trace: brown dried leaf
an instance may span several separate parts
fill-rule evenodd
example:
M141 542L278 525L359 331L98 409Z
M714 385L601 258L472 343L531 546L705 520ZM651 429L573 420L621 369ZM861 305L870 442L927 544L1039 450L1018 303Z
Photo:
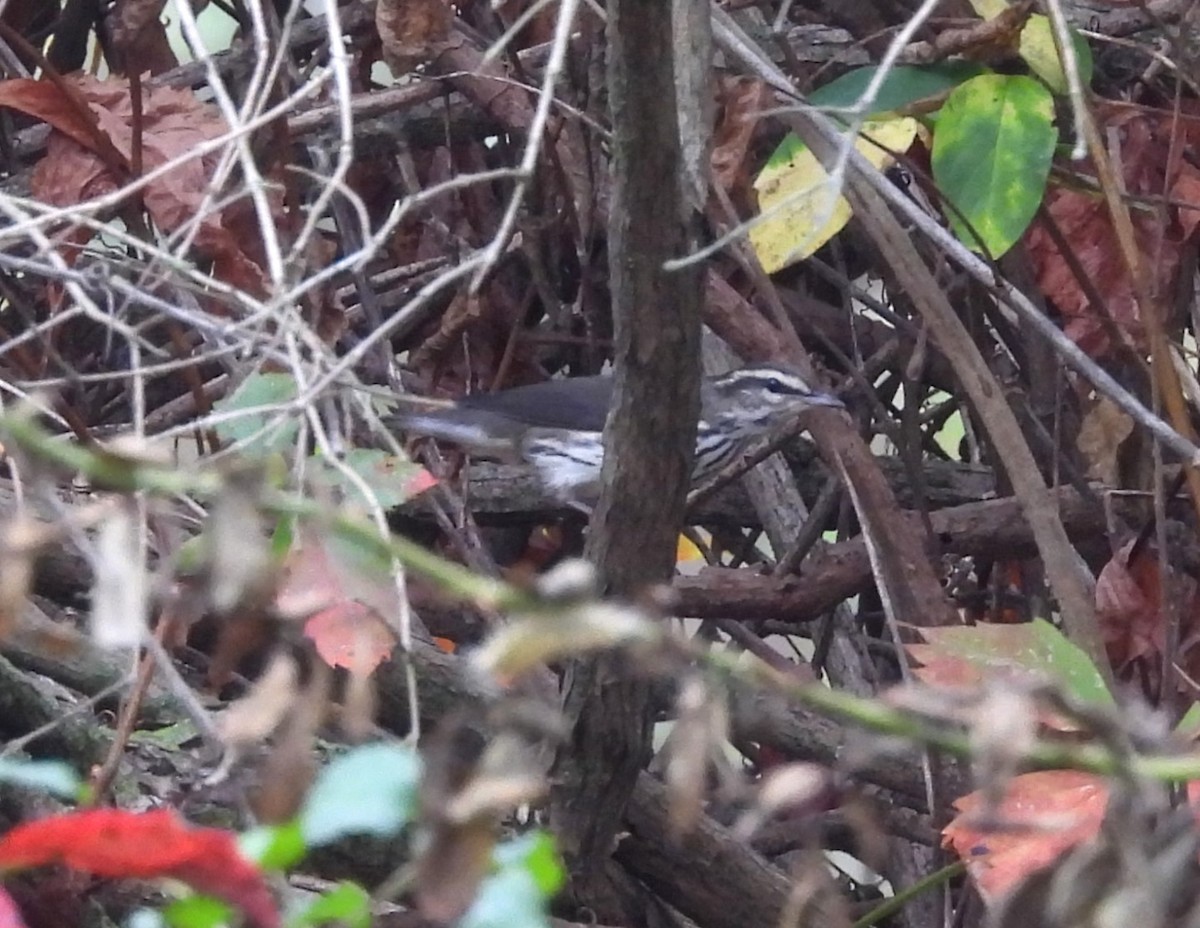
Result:
M144 187L143 202L159 229L168 234L191 222L198 221L194 250L214 261L216 276L257 296L267 292L266 276L246 250L261 237L241 229L231 229L226 220L236 212L231 208L202 210L219 156L217 151L197 155L199 147L222 137L227 129L215 106L199 102L193 93L164 87L143 89L142 154L144 169L148 172L181 158L179 163ZM0 93L0 103L33 112L70 136L52 134L45 156L35 168L30 186L35 196L51 205L69 207L118 189L124 179L113 177L109 165L95 153L96 138L83 130L86 120L70 114L64 101L43 90L10 85L7 95ZM69 79L75 82L104 135L127 162L131 159L133 142L132 107L125 82L101 81L86 75L73 75ZM267 197L281 210L282 197L270 190ZM63 256L71 263L76 257L76 248L66 248Z
M109 37L108 60L114 71L121 74L142 74L148 72L152 75L164 73L179 64L170 46L162 16L166 0L119 0L104 21Z
M380 0L376 9L376 24L382 43L385 60L397 75L406 73L429 61L443 51L450 34L454 18L453 10L447 0Z
M1183 148L1193 148L1200 139L1200 129L1191 120L1175 122L1170 114L1112 103L1098 112L1105 129L1120 140L1119 160L1127 196L1159 197L1166 188L1169 197L1195 206L1170 205L1165 226L1158 211L1135 209L1130 212L1141 263L1152 276L1158 296L1174 293L1182 249L1200 221L1200 172L1188 159L1178 158L1168 165L1175 135L1184 135ZM1122 337L1137 349L1143 345L1145 334L1124 259L1104 200L1091 193L1059 188L1048 193L1045 205L1098 292L1104 296L1108 310ZM1068 319L1064 330L1088 353L1100 357L1112 349L1099 307L1093 306L1044 227L1038 222L1025 235L1040 289Z
M1096 587L1096 610L1108 653L1118 671L1127 670L1133 662L1139 662L1148 679L1157 675L1165 640L1167 616L1163 608L1163 586L1158 555L1152 545L1144 545L1130 562L1130 556L1135 542L1131 541L1113 556L1100 573ZM1177 612L1180 623L1181 653L1176 657L1188 675L1195 675L1197 668L1195 631L1200 627L1200 591L1194 578L1175 571L1171 577L1171 614Z
M297 814L311 785L316 769L314 739L328 706L331 677L329 672L318 665L311 668L306 685L286 715L285 729L277 737L270 754L259 771L258 779L259 785L253 796L254 809L261 822L278 823L290 820Z
M718 114L713 133L712 167L716 182L736 198L748 196L751 184L748 159L751 143L764 111L771 105L773 94L762 81L743 77L723 77L718 80L717 94Z
M1134 427L1133 420L1108 398L1103 396L1091 405L1083 420L1077 440L1077 447L1088 463L1087 475L1109 487L1119 487L1118 457L1122 443L1132 434Z
M54 82L21 78L0 82L0 105L18 110L45 122L85 147L94 145L94 137L85 114L81 113L78 107Z
M261 743L275 731L296 705L299 695L299 669L294 659L287 653L280 651L273 655L263 673L244 697L231 704L217 719L217 726L223 738L231 745L248 747Z

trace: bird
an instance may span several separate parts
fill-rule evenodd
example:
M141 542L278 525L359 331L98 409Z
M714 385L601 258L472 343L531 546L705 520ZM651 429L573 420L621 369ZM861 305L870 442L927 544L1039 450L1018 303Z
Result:
M572 505L598 496L603 455L603 431L613 399L614 377L610 374L565 378L488 393L468 394L444 409L394 413L388 421L394 431L427 436L458 445L474 455L503 460L523 460L534 467L544 488L557 499ZM748 449L751 444L800 414L815 407L844 408L844 403L834 394L814 389L798 372L775 364L756 364L702 379L700 411L692 478L698 484Z

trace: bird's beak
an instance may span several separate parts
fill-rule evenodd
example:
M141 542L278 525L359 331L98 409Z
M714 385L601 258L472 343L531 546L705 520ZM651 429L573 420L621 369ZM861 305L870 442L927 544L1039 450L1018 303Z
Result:
M818 406L838 408L845 408L843 401L833 394L825 393L814 393L806 398L805 402L811 406Z

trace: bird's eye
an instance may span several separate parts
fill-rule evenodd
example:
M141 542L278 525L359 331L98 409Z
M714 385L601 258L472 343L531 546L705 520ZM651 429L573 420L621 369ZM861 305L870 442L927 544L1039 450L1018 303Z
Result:
M767 386L770 392L779 395L786 396L797 392L795 385L778 377L773 376L768 378L767 382Z

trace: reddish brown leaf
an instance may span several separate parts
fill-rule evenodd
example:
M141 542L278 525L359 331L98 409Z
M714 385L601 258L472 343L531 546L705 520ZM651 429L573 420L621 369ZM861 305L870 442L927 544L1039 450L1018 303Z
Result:
M45 122L83 146L90 147L95 143L87 118L71 100L53 82L22 78L0 82L0 105L18 110Z
M1152 546L1144 546L1130 564L1129 556L1133 546L1132 541L1110 559L1101 572L1096 585L1096 610L1109 655L1118 671L1126 670L1139 661L1147 680L1156 679L1165 640L1167 618L1162 607L1162 586L1158 557ZM1200 624L1200 593L1194 580L1177 572L1173 577L1172 604L1177 610L1182 627L1180 638L1186 643L1195 637L1191 634ZM1176 656L1188 674L1195 673L1195 658L1190 656L1194 648Z
M193 827L167 809L138 813L115 809L93 809L20 824L0 839L0 867L11 870L57 863L102 877L142 879L168 877L183 881L198 891L221 898L240 908L251 923L266 928L280 925L278 910L261 873L239 853L233 833L218 829Z
M395 636L371 609L359 602L344 601L313 615L305 624L303 633L313 641L319 655L332 667L342 667L368 674L390 657L395 645Z
M309 532L289 557L287 576L277 596L276 608L286 615L307 615L304 632L314 643L320 656L331 666L348 668L367 675L389 657L395 645L395 636L380 617L380 609L395 608L395 590L390 578L382 577L375 581L370 578L358 576L351 578L347 569L337 564L321 539Z
M715 178L735 199L747 195L751 182L747 161L748 150L762 114L770 104L773 95L762 81L741 77L719 78L717 100L719 109L713 135L712 166Z
M217 276L252 294L266 293L266 280L260 266L246 251L259 237L227 225L232 208L202 210L218 159L218 152L199 153L199 147L223 136L227 127L214 106L200 102L191 92L165 88L143 89L142 158L147 173L179 159L173 168L147 184L141 198L162 233L171 233L199 218L194 243L196 252L213 260ZM116 190L123 179L113 177L108 165L93 152L94 140L80 138L77 124L69 134L51 136L46 156L36 165L30 186L35 196L50 204L67 207ZM102 131L126 160L131 159L133 142L132 109L127 86L123 82L103 81L77 74L73 79ZM47 107L49 116L66 120L60 103L57 108ZM64 249L67 261L74 261L74 249ZM52 99L43 90L37 99Z
M981 831L971 820L988 811L987 799L982 791L976 791L953 802L960 814L943 829L943 846L951 848L967 863L981 893L990 900L998 898L1031 873L1052 862L1068 849L1095 836L1107 805L1108 791L1103 780L1093 775L1071 771L1050 771L1022 775L1011 779L999 809L989 811L1004 822L1028 827ZM1033 827L1052 817L1058 827Z
M992 902L1033 872L1051 864L1071 848L1096 836L1108 803L1108 786L1102 778L1083 772L1058 770L1024 774L1011 779L999 808L990 808L984 791L976 791L953 802L960 814L943 829L943 846L952 848L967 864L982 894ZM1188 784L1189 800L1194 803L1200 795L1200 782ZM980 829L981 818L1014 827Z
M110 38L108 59L116 72L124 74L160 74L175 67L178 62L170 46L162 16L166 0L119 0L105 19Z
M1104 296L1108 310L1122 337L1135 347L1141 346L1145 336L1124 259L1104 199L1093 193L1061 188L1049 192L1045 205L1096 291ZM1190 121L1175 122L1170 113L1113 104L1101 109L1102 130L1113 130L1120 141L1119 162L1128 196L1157 197L1163 196L1199 206L1200 171L1186 159L1178 158L1168 166L1174 133L1185 134L1185 144L1193 146L1200 130ZM1102 308L1093 305L1041 222L1033 225L1025 237L1041 290L1068 319L1064 330L1087 352L1099 357L1113 348L1103 323ZM1156 210L1131 210L1131 217L1140 259L1160 295L1173 293L1182 248L1200 221L1198 209L1172 205L1166 212L1166 225Z
M430 60L442 51L449 36L454 17L452 9L447 0L380 0L376 9L376 24L382 42L385 59L396 74L405 73Z

